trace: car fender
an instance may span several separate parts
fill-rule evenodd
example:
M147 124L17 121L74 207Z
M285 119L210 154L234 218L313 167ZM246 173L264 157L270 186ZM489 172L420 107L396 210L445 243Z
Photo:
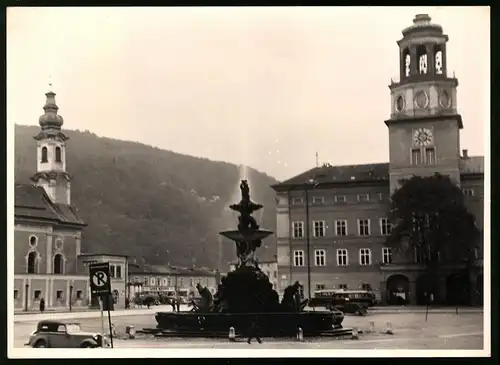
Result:
M30 344L31 347L34 347L35 344L40 341L44 341L46 343L47 347L51 347L51 343L49 337L47 336L37 335L39 336L34 337L31 343Z
M91 339L86 339L82 341L79 346L81 348L88 344L96 346L100 346L99 345L95 340Z

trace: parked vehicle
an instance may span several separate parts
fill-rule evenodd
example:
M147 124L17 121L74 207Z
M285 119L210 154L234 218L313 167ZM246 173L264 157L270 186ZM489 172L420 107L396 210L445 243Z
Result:
M318 306L323 306L330 310L335 308L345 313L356 313L361 315L366 314L366 308L375 304L376 300L375 294L369 291L355 290L319 290L314 293L315 296L310 301L309 305L313 307Z
M36 348L91 348L110 347L110 342L107 336L103 334L82 331L79 323L69 322L65 322L54 320L44 320L39 322L38 322L36 330L31 333L28 343L24 345Z

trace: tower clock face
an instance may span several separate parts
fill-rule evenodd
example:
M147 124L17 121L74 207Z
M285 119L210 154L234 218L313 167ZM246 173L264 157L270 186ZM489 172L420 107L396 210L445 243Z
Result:
M451 104L451 99L447 91L443 91L440 96L440 100L439 100L441 107L446 108L450 108Z
M414 131L413 137L413 141L414 145L421 146L426 146L432 144L433 140L433 135L431 130L426 128L419 128Z
M396 98L395 107L398 112L399 112L403 111L405 108L405 101L403 96L401 95L400 95Z
M415 97L415 104L418 109L426 108L429 102L429 100L428 95L423 91L421 91L417 93Z

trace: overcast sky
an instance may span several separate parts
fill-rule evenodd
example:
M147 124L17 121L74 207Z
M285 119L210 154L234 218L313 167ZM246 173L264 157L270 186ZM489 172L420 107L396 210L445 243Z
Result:
M489 7L403 7L397 8L367 7L185 8L61 8L9 8L7 12L7 91L8 123L36 125L44 103L50 76L66 129L91 130L100 136L136 141L181 153L252 166L281 180L315 166L318 151L320 163L347 164L388 161L388 131L383 121L389 118L391 104L388 84L399 72L397 40L401 38L401 31L411 24L416 13L428 13L450 38L447 49L449 74L455 73L459 80L458 107L464 122L460 147L469 149L469 155L483 155L485 150L484 129L489 122L490 94Z

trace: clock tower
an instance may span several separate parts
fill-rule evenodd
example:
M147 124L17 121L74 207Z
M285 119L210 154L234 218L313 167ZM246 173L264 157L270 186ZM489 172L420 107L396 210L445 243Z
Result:
M459 131L463 128L461 116L457 113L456 90L458 83L457 78L448 76L447 71L446 45L449 37L444 34L441 26L431 23L431 19L427 14L416 15L412 26L403 30L403 38L398 41L400 73L399 81L391 80L390 90L391 94L391 117L385 121L389 131L390 179L391 193L398 188L403 180L415 175L429 176L437 172L449 176L458 183L460 182L460 152Z

